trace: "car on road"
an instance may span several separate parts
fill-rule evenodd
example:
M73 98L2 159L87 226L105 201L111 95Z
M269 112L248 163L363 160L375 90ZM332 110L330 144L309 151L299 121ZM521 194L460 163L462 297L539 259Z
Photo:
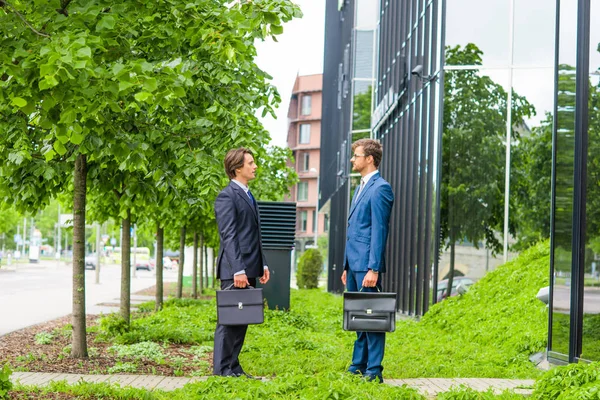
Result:
M136 260L135 267L136 271L139 270L144 270L151 271L153 268L154 270L154 265L152 265L151 260Z
M451 293L451 297L455 296L459 294L458 290L458 286L462 285L465 289L471 286L475 282L470 278L462 276L455 276L453 279ZM437 289L437 302L439 302L446 298L447 296L448 278L438 282Z
M96 269L97 259L97 254L95 253L91 253L85 257L85 269L89 269L94 270Z

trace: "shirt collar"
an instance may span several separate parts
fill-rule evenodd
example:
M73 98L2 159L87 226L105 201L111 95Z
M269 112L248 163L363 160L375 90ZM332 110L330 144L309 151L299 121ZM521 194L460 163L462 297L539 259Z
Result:
M361 178L361 182L362 181L365 186L374 175L379 173L379 171L377 170L374 171L368 174Z
M249 189L249 188L240 182L234 179L231 180L231 181L238 185L241 188L247 193Z

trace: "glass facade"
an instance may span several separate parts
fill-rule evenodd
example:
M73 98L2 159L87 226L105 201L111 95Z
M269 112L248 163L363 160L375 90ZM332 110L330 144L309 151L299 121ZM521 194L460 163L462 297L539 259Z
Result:
M555 2L548 8L548 0L494 0L483 2L472 0L446 0L445 51L440 216L440 256L437 268L438 281L451 280L456 276L466 276L476 281L499 265L512 258L521 250L542 239L549 237L552 146L551 142L554 104L554 36L556 20ZM469 29L464 28L465 20L469 21ZM542 139L546 140L546 146L539 145Z
M385 151L380 171L396 192L386 259L389 271L384 278L384 288L398 293L400 311L418 316L426 312L440 281L463 275L475 281L533 244L550 238L550 289L548 343L548 358L568 362L600 359L600 255L600 0L422 0L396 1L351 0L327 4L325 82L336 82L335 90L324 90L323 123L332 135L322 138L322 149L336 156L321 160L321 169L336 172L322 178L321 189L331 209L330 290L340 291L339 278L343 252L348 194L353 186L347 161L349 144L360 137L374 137L383 143ZM445 281L439 288L455 286Z

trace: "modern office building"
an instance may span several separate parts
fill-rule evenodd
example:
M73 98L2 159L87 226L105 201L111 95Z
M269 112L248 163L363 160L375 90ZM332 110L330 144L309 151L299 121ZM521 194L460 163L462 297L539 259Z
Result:
M287 145L293 151L294 163L293 167L299 176L299 182L290 191L290 195L286 200L295 201L297 206L296 252L303 252L307 246L315 245L315 239L326 231L328 223L326 211L319 213L317 209L319 203L317 186L319 181L320 163L322 86L322 74L297 76L293 88L288 111L288 128Z
M600 336L594 328L600 317L600 296L593 286L599 286L600 232L600 171L600 117L600 3L583 0L558 1L536 0L327 0L326 11L323 101L323 126L321 170L320 199L330 210L329 291L340 291L347 209L356 181L349 162L351 142L366 135L381 141L385 149L380 171L396 193L386 257L389 272L384 278L384 289L397 292L399 311L408 315L422 315L436 299L437 283L446 277L462 275L478 277L539 240L551 239L548 357L554 361L600 360Z

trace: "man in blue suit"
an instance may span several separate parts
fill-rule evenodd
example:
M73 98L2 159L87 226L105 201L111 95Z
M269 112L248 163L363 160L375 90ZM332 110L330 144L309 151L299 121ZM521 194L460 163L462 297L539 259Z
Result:
M244 147L228 151L223 164L231 182L219 194L215 203L215 212L220 238L220 249L217 261L217 277L221 282L221 290L232 285L237 288L244 288L255 285L258 277L261 284L266 284L270 277L262 247L260 228L260 219L257 204L248 186L249 182L254 179L257 167L252 152ZM248 325L237 325L227 326L217 324L214 338L213 371L214 375L237 377L241 376L252 377L242 369L238 358L243 345Z
M373 139L361 139L352 144L353 155L351 159L353 170L361 174L361 183L354 193L349 213L344 261L344 269L341 279L348 291L372 292L381 290L381 274L386 272L384 255L389 228L390 215L394 199L391 187L380 175L378 169L382 156L382 145ZM382 371L382 363L385 345L385 333L375 332L357 332L357 338L354 344L353 354L349 372L362 375L369 381L383 382Z

